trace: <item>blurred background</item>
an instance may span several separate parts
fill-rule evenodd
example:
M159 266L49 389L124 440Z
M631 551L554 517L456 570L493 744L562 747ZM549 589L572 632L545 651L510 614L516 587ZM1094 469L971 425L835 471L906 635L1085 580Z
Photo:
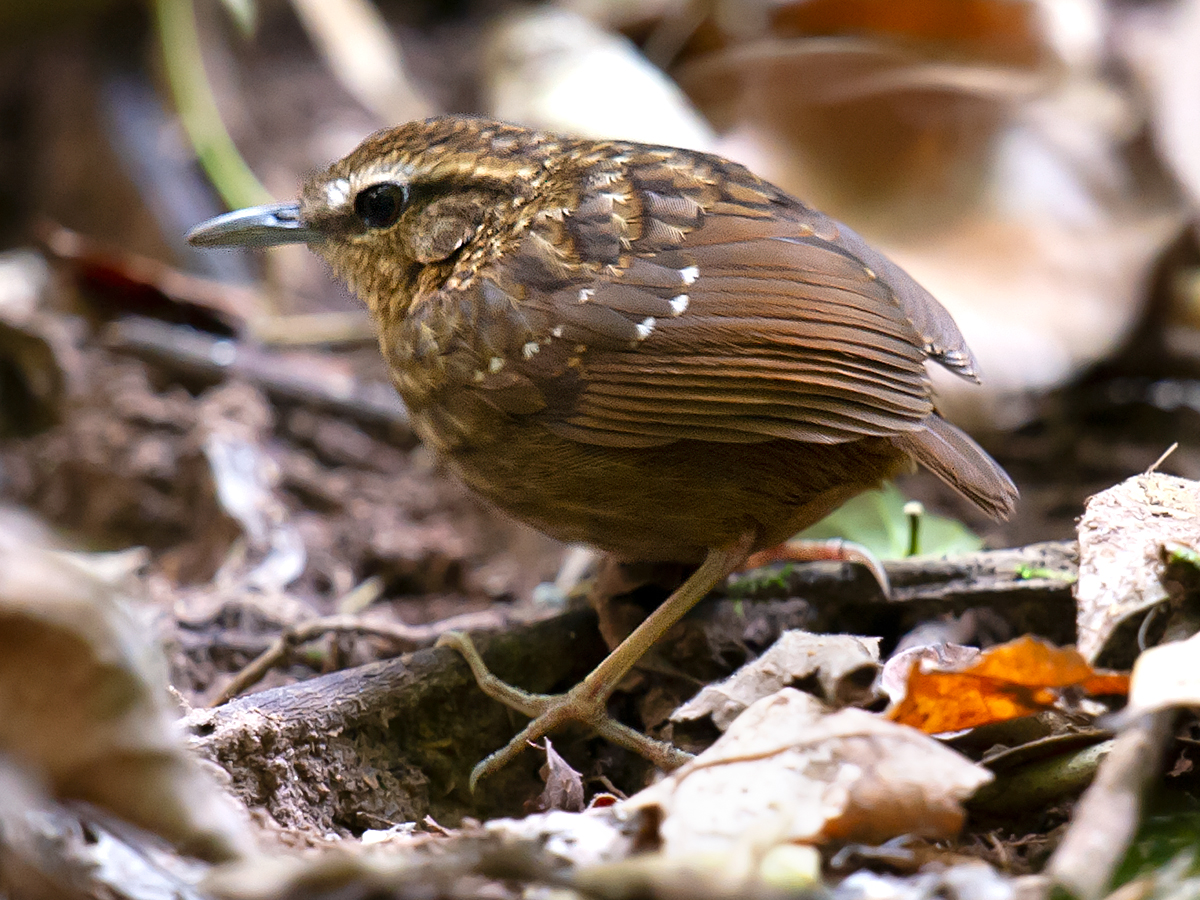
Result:
M302 247L264 254L196 252L182 242L187 228L224 209L294 196L303 178L381 127L445 111L478 114L563 132L693 147L729 156L856 229L925 284L952 311L981 363L983 386L938 378L940 407L997 455L1024 492L1018 515L1006 526L980 522L930 479L912 477L900 489L1003 546L1071 536L1087 495L1146 469L1175 441L1164 470L1200 479L1200 266L1195 227L1200 188L1200 0L575 0L556 4L363 0L4 0L0 12L0 486L6 523L92 547L148 546L163 597L195 589L187 614L200 623L230 602L213 584L255 585L265 597L248 617L260 624L294 617L280 597L304 597L325 611L363 606L386 594L396 614L418 621L527 596L559 570L562 548L494 516L439 473L412 438L373 346L366 315ZM204 659L228 671L262 642L227 640ZM214 671L192 665L188 685L206 690Z

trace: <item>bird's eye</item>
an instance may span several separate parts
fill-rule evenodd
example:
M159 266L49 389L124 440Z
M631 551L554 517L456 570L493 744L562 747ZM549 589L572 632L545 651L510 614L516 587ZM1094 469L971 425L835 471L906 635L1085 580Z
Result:
M355 198L354 207L356 215L367 227L375 229L385 228L395 223L404 209L408 194L407 189L404 185L394 182L383 182L368 187L359 192Z

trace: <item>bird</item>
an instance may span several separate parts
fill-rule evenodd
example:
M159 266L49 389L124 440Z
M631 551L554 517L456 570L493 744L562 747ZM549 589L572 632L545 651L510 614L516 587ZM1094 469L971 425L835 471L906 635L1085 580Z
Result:
M571 719L669 769L688 756L607 716L607 699L640 658L696 603L755 553L778 545L856 495L920 464L995 519L1013 511L1018 491L1001 466L935 409L927 362L978 381L974 359L950 314L916 281L850 229L729 160L702 152L623 141L583 139L470 116L446 115L384 129L305 182L297 200L234 211L197 225L187 236L193 245L259 247L305 242L366 304L377 328L380 349L417 435L469 488L501 510L559 540L587 544L627 561L684 563L698 566L594 671L564 695L531 694L493 677L465 634L444 635L441 642L462 652L484 692L532 718L521 734L474 767L471 786L515 759L528 744Z

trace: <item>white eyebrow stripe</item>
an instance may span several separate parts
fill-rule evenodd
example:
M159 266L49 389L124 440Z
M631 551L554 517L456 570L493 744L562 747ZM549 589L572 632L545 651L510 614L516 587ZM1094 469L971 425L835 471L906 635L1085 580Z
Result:
M348 179L344 178L339 178L327 183L325 187L326 203L331 209L339 207L346 204L349 200L350 188L350 183Z

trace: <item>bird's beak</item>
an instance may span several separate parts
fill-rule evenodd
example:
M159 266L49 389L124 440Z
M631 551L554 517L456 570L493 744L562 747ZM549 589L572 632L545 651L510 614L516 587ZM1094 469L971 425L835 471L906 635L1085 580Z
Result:
M266 205L237 210L208 220L194 227L187 235L187 241L194 246L209 247L265 247L296 243L316 243L324 240L322 233L302 222L298 204L293 202Z

